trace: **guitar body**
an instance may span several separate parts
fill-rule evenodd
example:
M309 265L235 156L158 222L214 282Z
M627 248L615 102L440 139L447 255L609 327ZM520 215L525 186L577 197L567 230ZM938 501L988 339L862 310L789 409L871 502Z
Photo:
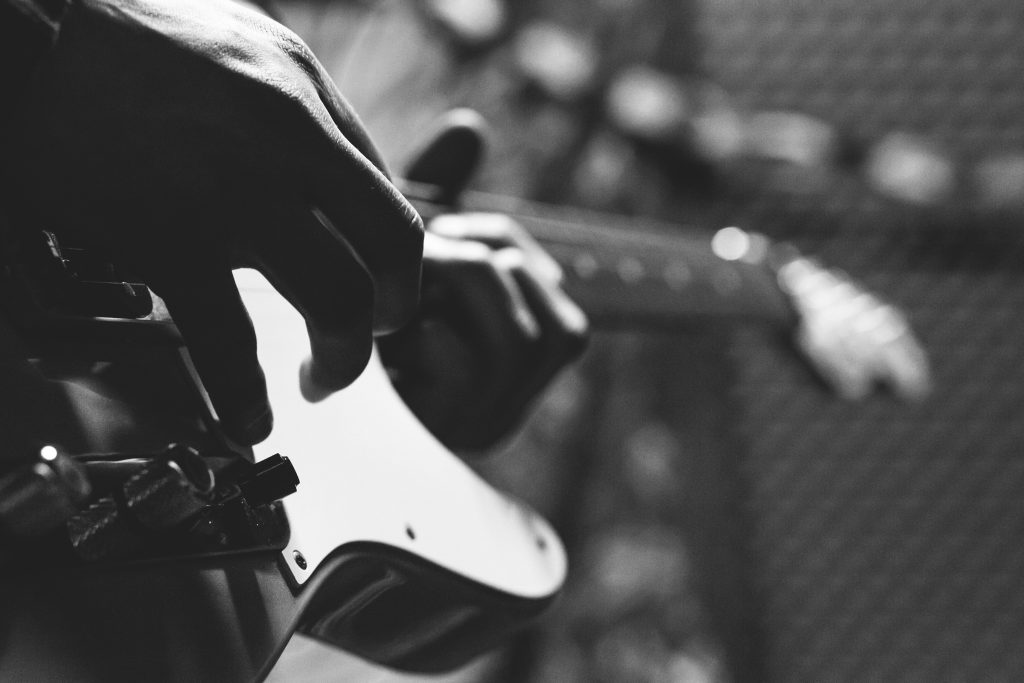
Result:
M215 492L188 522L136 539L146 520L125 509L129 552L115 540L83 554L66 528L43 539L0 537L0 680L163 681L244 681L265 677L293 633L299 631L375 663L411 672L436 672L456 668L499 642L548 606L566 578L566 556L559 540L543 518L487 485L429 434L396 394L376 355L354 385L312 405L300 395L298 375L310 348L303 319L257 272L241 271L235 277L255 326L275 419L272 435L249 454L226 448L172 323L156 314L133 312L143 285L63 279L76 301L118 302L128 287L132 308L115 319L44 313L34 326L33 356L67 367L67 355L90 361L75 380L93 385L78 392L79 403L92 401L82 415L103 426L120 423L108 400L90 392L111 377L94 373L93 360L128 367L111 378L143 387L122 396L122 408L156 407L148 422L135 420L150 442L104 447L117 452L149 453L143 462L161 461L156 451L174 440L198 448L216 475ZM565 270L565 284L599 325L678 326L698 320L747 320L790 331L802 311L764 262L719 257L706 238L692 235L674 239L666 226L605 217L480 195L469 195L466 208L511 214L549 249ZM879 306L867 307L875 327L858 324L859 315L829 316L826 339L818 334L811 355L852 348L870 352L859 358L840 354L841 366L868 384L878 378L894 385L922 386L928 370L903 322L878 326ZM298 490L271 488L273 495L259 495L263 473L288 469L280 455L294 465ZM94 500L85 512L85 545L109 532L93 513ZM446 211L427 189L412 196L425 217ZM170 364L181 370L178 390L153 380ZM108 455L76 459L88 470L110 467ZM870 301L842 279L827 277L857 302ZM117 481L110 505L127 507L124 479ZM38 283L27 287L28 299L50 290ZM36 272L32 264L6 273ZM821 269L804 265L817 282Z
M279 453L291 459L299 478L298 490L282 504L288 532L275 547L236 548L222 552L64 563L46 566L28 544L24 557L9 558L0 587L0 680L177 680L244 681L264 677L296 629L379 664L408 671L431 672L455 668L500 641L546 607L565 581L566 563L561 543L545 521L524 506L492 489L431 436L399 400L376 356L355 385L314 405L299 395L297 369L309 350L303 319L258 275L245 270L236 277L260 339L260 359L266 373L276 422L272 436L254 449L257 461Z
M142 553L112 543L86 558L64 530L63 547L26 540L20 553L0 563L5 580L0 581L0 680L250 680L265 677L293 633L299 631L375 663L406 671L431 672L453 669L498 643L547 607L566 579L566 560L562 544L543 518L493 489L428 433L397 395L376 355L354 385L312 405L301 396L297 374L310 349L303 319L258 273L241 270L235 277L255 326L275 419L272 435L250 453L256 463L272 463L279 454L293 463L299 482L294 494L257 501L240 494L247 480L217 479L217 495L190 526L142 540ZM589 240L598 217L584 216L585 229L574 228L573 217L530 205L517 217L563 261L572 291L612 290L613 309L586 306L601 322L628 319L687 319L717 312L789 321L786 301L765 285L766 272L758 266L722 261L701 244L673 244L631 231L633 221L621 221ZM186 376L186 393L151 381L156 368L169 364L191 368L171 321L132 310L112 321L66 311L52 316L42 304L42 323L35 326L35 357L95 361L131 362L119 376L142 387L122 397L126 408L151 403L151 395L192 393L166 402L172 409L158 407L147 424L150 443L106 449L151 453L174 440L217 454L223 441L193 373ZM83 283L65 278L60 286L73 288L72 301L87 300L91 291L106 305L125 287L119 282ZM166 428L182 405L206 419L203 437ZM95 422L108 406L104 398L82 412ZM28 300L53 288L45 282L27 286ZM35 273L53 271L29 265L13 269L31 281ZM138 534L139 521L129 509L126 535ZM100 535L108 532L92 516L83 526ZM94 382L79 398L87 399L97 380L84 370L76 379ZM229 531L230 540L217 546L217 536L206 528ZM427 215L443 209L420 199L419 208ZM768 292L751 305L748 293ZM112 497L123 502L127 495L118 487ZM98 423L117 422L116 416L104 416ZM85 460L85 468L107 465Z

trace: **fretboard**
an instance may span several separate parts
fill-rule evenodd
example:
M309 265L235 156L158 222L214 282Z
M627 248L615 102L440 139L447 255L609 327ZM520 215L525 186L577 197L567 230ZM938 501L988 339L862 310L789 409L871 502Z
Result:
M711 235L696 229L646 219L615 216L579 209L549 205L496 195L472 192L464 194L458 208L463 211L504 213L516 220L555 258L565 271L564 287L598 327L639 327L674 328L709 319L750 322L789 328L796 318L773 273L762 264L722 259L711 249ZM430 201L430 188L405 183L403 190L426 220L450 209Z

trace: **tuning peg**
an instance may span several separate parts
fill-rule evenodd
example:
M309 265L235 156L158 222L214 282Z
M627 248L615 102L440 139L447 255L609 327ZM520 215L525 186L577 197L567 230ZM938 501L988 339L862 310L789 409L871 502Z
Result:
M905 316L896 308L871 294L841 271L824 267L816 261L787 248L788 260L776 269L780 284L788 294L801 319L795 338L797 346L815 371L839 395L850 400L860 400L870 395L877 381L888 385L895 394L907 400L922 400L928 395L931 385L931 371L926 351L914 334Z

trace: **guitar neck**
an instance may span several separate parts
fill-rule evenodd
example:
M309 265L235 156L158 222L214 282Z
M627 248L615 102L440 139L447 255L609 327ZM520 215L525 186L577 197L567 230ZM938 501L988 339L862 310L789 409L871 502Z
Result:
M786 294L781 291L773 272L763 264L722 259L711 249L711 237L697 230L640 218L619 217L586 210L556 206L485 193L465 192L458 207L461 211L502 213L516 219L555 259L565 271L564 289L584 309L596 327L677 328L708 320L751 322L786 328L792 327L796 319ZM409 183L403 185L407 196L426 219L450 209L430 200L430 188Z

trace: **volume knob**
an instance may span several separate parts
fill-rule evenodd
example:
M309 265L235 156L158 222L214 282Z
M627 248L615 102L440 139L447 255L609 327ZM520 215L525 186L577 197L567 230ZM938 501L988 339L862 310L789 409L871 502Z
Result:
M166 529L177 525L195 515L208 503L215 486L214 475L201 456L195 449L173 444L163 457L155 459L129 478L122 487L126 508L139 523L150 529Z

